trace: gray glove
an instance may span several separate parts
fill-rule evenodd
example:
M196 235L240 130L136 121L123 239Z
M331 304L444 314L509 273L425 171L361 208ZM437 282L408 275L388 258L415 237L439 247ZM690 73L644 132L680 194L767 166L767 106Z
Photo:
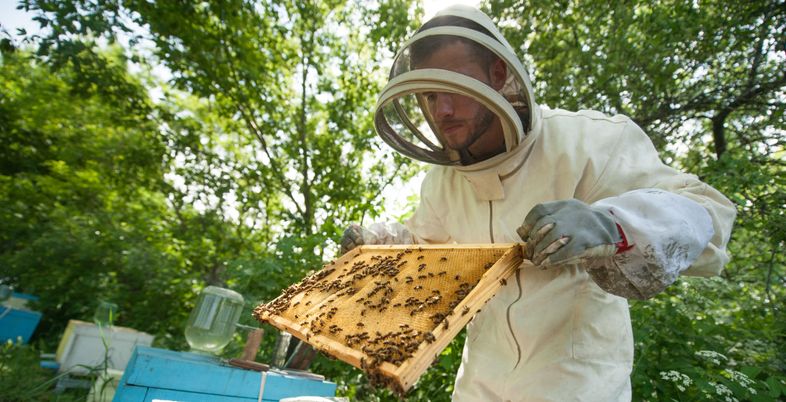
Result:
M340 253L341 255L345 254L355 248L365 244L363 233L368 231L358 224L352 223L345 230L339 242L340 246ZM366 233L366 238L370 237Z
M528 257L534 264L544 266L576 263L582 260L616 255L618 244L623 241L622 236L610 212L606 209L594 207L574 199L538 204L530 211L517 231L519 235L527 244Z

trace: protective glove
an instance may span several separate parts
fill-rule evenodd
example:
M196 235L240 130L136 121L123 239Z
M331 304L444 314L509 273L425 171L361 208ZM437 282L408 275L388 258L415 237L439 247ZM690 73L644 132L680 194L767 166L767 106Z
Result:
M576 263L582 260L614 256L620 248L627 246L621 230L607 209L594 207L574 199L538 204L530 211L517 231L519 235L527 244L528 257L534 264L544 266Z
M407 228L403 225L397 222L386 223L382 222L376 222L365 228L357 224L353 223L346 229L340 241L340 251L342 255L358 246L365 245L400 244L412 244L414 241L413 237Z
M371 238L372 236L368 230L357 224L352 223L345 230L339 242L341 255L345 254L355 248L362 245L366 244L366 240L364 239L364 233L367 240Z

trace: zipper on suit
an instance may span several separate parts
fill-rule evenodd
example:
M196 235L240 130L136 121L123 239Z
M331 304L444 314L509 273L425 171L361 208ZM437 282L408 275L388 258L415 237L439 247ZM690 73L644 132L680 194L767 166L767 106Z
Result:
M491 200L489 200L489 225L490 243L494 243L493 221L493 205Z
M514 370L518 366L521 360L522 355L521 348L515 335L511 322L511 310L512 306L520 300L522 296L522 289L520 279L520 270L516 270L515 272L518 295L516 299L507 306L506 315L508 327L516 345L517 351L517 358L515 366L514 364Z
M519 273L518 269L515 273L518 292L518 296L513 302L509 304L506 310L506 318L508 329L513 339L516 346L517 356L516 364L514 365L514 369L517 367L521 359L521 348L514 331L511 322L511 307L522 298L522 291ZM493 218L493 203L490 199L489 204L489 234L491 243L494 243Z

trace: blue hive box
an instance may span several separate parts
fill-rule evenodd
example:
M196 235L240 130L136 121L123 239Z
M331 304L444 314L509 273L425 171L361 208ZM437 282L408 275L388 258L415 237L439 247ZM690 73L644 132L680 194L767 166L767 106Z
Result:
M0 342L5 342L9 340L16 342L20 336L23 343L27 343L34 332L41 319L42 315L40 312L32 311L26 308L27 301L33 301L39 299L35 296L21 293L13 293L12 297L4 306L0 306Z
M336 383L271 372L266 373L262 398L259 397L263 377L262 373L225 365L214 357L186 352L178 352L142 346L137 346L120 381L113 402L150 402L154 400L170 400L186 402L237 402L278 401L283 398L298 396L315 396L330 397L335 395Z

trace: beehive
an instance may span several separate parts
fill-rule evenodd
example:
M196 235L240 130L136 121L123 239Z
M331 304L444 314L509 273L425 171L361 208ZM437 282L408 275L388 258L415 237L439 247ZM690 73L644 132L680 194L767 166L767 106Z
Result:
M254 317L290 333L325 353L364 370L374 384L385 384L398 393L406 392L454 337L496 292L522 263L522 244L491 244L485 245L361 246L325 266L319 271L286 289L278 298L255 309Z

